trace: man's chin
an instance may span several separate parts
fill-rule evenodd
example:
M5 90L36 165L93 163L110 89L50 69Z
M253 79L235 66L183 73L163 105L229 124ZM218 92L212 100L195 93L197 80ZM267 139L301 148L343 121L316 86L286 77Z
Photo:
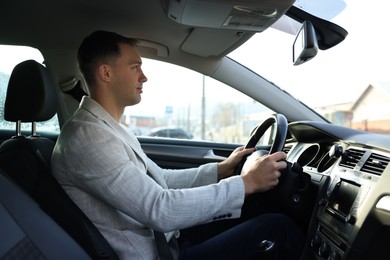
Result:
M128 106L133 106L139 104L141 101L141 97L138 98L140 99L135 100L131 100L133 101L129 102Z

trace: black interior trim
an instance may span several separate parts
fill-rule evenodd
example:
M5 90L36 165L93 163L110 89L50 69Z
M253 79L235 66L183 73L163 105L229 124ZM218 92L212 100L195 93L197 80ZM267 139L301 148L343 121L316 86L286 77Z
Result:
M338 25L312 15L294 6L293 6L287 11L286 15L295 20L301 23L306 20L311 22L315 28L317 36L319 49L324 50L331 48L343 41L349 33L345 29Z
M4 172L0 171L0 228L1 232L0 241L0 258L21 259L28 254L29 259L33 256L48 259L68 260L69 259L90 259L86 252L63 230L47 215L42 211L36 203L11 181L7 178Z

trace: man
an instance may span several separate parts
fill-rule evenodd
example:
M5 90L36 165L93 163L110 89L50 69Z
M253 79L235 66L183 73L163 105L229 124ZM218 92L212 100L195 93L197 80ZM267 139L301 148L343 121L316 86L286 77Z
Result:
M51 163L53 174L69 195L95 224L117 253L121 259L156 259L160 253L157 249L161 242L154 239L164 231L166 239L172 247L173 258L190 259L226 259L257 255L257 246L263 240L269 238L275 240L280 249L277 254L293 257L297 256L302 245L302 234L286 217L279 215L261 216L234 228L198 245L188 245L178 248L173 246L179 235L178 230L224 218L238 218L246 195L271 189L277 184L281 169L286 168L285 153L279 152L265 156L255 161L248 171L239 176L232 176L235 168L244 156L252 153L254 149L237 148L224 162L203 165L198 168L179 170L162 169L145 155L137 139L120 125L120 120L126 106L137 105L141 100L142 88L147 79L141 68L142 62L136 48L136 41L111 32L96 31L84 39L79 49L78 56L79 65L89 89L89 96L84 96L79 108L71 119L64 125L54 150Z

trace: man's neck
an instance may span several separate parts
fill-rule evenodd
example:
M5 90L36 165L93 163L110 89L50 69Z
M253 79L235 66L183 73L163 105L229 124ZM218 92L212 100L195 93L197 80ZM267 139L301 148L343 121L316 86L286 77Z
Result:
M124 112L124 107L119 107L115 101L107 96L95 95L91 95L92 100L93 99L101 105L119 124L122 116Z

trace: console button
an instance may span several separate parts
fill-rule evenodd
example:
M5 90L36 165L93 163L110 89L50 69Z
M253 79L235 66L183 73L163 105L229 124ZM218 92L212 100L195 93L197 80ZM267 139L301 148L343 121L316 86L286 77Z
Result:
M318 250L318 253L320 256L325 258L329 256L330 251L330 247L328 243L324 242L322 242L322 243Z
M348 214L345 218L345 222L350 224L353 225L354 225L356 221L356 217L354 215Z
M312 238L311 243L311 247L312 247L316 250L318 250L320 246L322 241L321 237L317 234Z
M341 253L335 252L337 251L332 251L327 259L328 260L341 260L342 258L340 254Z
M326 207L328 203L328 199L324 198L323 198L319 201L319 205L325 207Z

